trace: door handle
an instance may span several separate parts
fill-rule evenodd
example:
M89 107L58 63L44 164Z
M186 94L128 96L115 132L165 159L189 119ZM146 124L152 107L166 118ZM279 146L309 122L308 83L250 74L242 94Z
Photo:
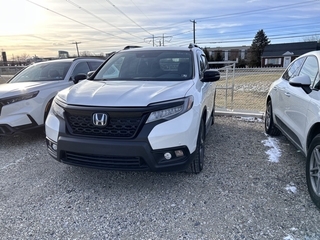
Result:
M283 93L288 97L290 97L290 93L288 92Z

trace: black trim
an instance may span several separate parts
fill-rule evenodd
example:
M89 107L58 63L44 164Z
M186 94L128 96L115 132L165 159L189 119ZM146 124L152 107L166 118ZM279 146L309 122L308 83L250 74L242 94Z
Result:
M163 119L152 123L145 124L151 112L157 111L178 106L183 105L185 101L185 98L181 98L174 100L174 99L168 102L164 102L150 105L146 107L136 107L132 108L128 107L91 107L67 105L62 105L65 111L64 115L66 124L65 125L68 133L71 135L82 137L102 138L107 139L129 139L136 138L139 133L144 126L145 125L152 125L161 123L167 120ZM123 134L108 134L114 130L118 131L127 126L119 126L119 129L114 129L110 128L109 123L105 128L97 127L90 123L88 119L92 119L92 115L95 113L105 113L112 119L116 119L119 121L128 121L132 120L137 122L127 131L130 131L130 134L125 133ZM84 127L83 132L77 130L76 126L82 124L82 121ZM80 122L78 123L71 122L77 120ZM97 130L98 134L94 134Z
M195 154L191 154L186 146L178 146L167 149L161 149L153 150L149 144L148 137L152 129L160 122L155 122L144 125L138 135L132 139L114 139L79 136L76 137L71 135L66 131L64 119L58 119L61 121L59 131L60 135L57 144L57 152L52 147L52 142L47 138L47 143L48 153L57 160L64 163L83 167L96 168L110 170L139 171L144 171L167 172L172 171L177 172L186 170L189 166ZM175 157L174 152L175 150L179 150L183 151L184 155L183 157ZM164 157L164 153L170 152L173 158L167 161Z
M275 117L276 119L277 125L283 134L289 138L298 148L302 149L302 145L298 137L283 121L276 115Z
M29 115L27 115L31 122L32 123L24 125L13 127L9 126L11 125L5 124L0 124L0 136L10 135L15 134L15 133L29 130L39 128L45 126L43 125L38 125L36 121L28 114Z

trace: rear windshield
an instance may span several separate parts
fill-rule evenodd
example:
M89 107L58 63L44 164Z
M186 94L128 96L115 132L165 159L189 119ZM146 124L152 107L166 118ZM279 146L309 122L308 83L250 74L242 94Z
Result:
M148 51L144 50L145 51L125 51L115 54L103 67L97 74L93 80L152 80L159 81L157 80L181 81L191 79L193 75L193 69L192 64L193 60L191 51L165 50L152 50Z

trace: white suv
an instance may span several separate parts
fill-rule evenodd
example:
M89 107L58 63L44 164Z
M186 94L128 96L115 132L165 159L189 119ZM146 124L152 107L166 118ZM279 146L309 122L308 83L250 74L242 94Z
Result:
M191 43L189 47L169 48L170 47L125 49L115 54L97 71L87 80L58 93L54 100L46 122L47 147L51 156L61 162L73 165L113 170L188 171L198 173L203 169L205 136L214 120L215 94L215 82L221 77L218 71L208 69L208 65L205 55L201 49Z
M0 85L0 135L7 135L22 131L44 126L45 119L49 111L53 99L57 92L72 85L80 79L85 79L89 71L92 71L99 67L105 60L97 58L73 58L71 59L65 59L48 61L34 64L29 66L18 73L6 83Z
M288 67L281 77L272 84L268 94L266 103L265 130L268 135L276 136L282 133L307 157L306 168L306 177L308 189L311 197L318 208L320 208L320 91L320 51L314 51L305 54L294 60Z

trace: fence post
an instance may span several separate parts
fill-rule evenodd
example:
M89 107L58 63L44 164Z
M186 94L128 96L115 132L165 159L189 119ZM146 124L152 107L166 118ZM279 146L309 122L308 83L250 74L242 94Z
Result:
M223 107L227 108L228 106L228 99L227 101L228 93L229 88L231 91L231 109L233 109L234 93L234 89L235 83L234 85L235 73L235 66L238 61L210 61L209 64L221 64L225 65L223 67L218 69L219 71L224 70L225 72L225 76L226 82L225 87L217 87L217 89L225 89L225 106ZM229 87L229 80L230 76L229 74L230 68L232 72L232 76L231 74L232 80L231 87Z

